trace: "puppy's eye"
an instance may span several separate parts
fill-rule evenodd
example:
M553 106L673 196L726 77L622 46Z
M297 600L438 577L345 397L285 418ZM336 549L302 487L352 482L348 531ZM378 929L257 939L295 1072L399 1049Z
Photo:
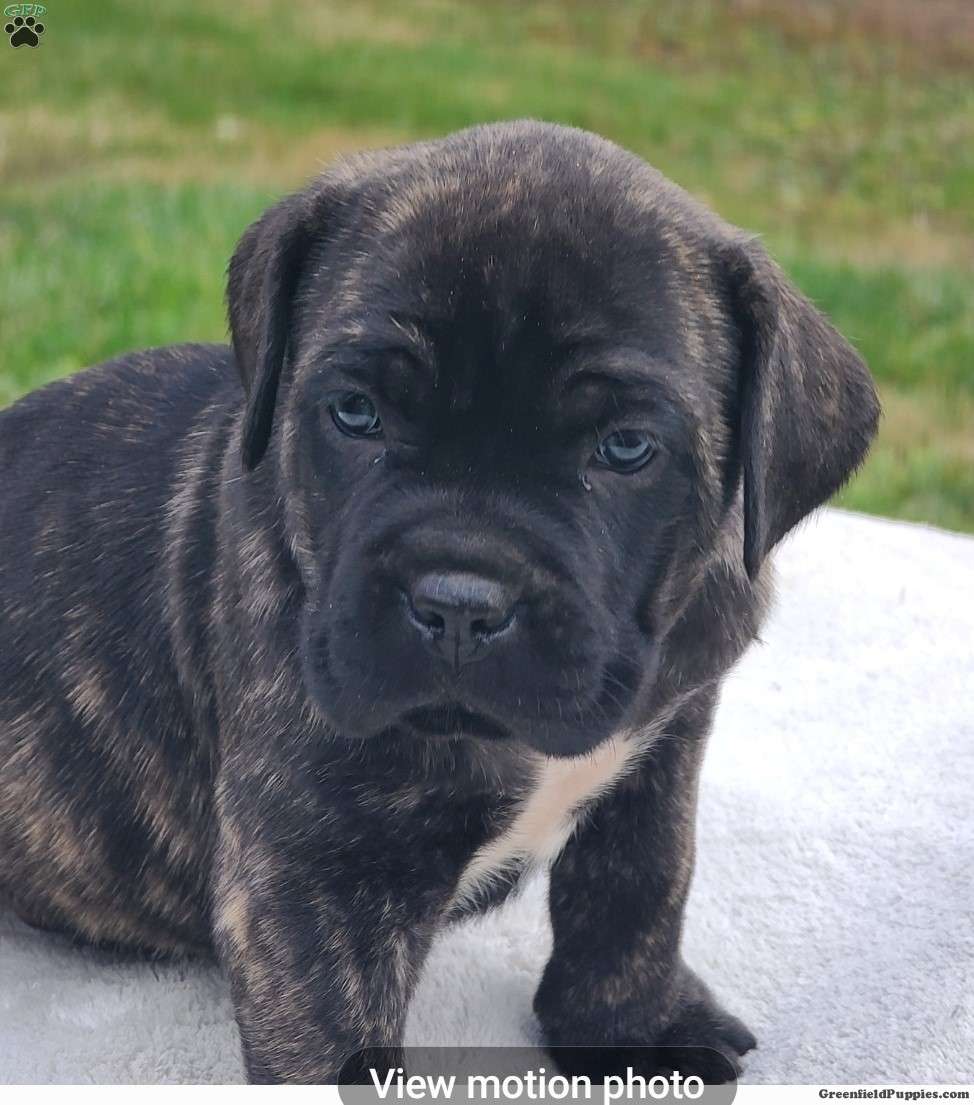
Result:
M365 394L356 392L347 392L333 399L329 407L332 418L337 428L348 436L357 437L375 436L380 433L382 428L381 420L374 404Z
M596 449L595 458L601 464L623 474L634 472L645 466L652 458L656 451L647 433L643 431L625 429L614 432L603 439Z

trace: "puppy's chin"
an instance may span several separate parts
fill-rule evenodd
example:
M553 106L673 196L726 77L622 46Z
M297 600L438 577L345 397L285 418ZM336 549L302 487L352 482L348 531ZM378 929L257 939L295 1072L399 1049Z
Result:
M376 704L371 710L348 713L334 702L320 703L319 708L336 732L346 739L360 741L396 739L405 742L438 742L470 740L492 744L517 743L549 758L574 758L590 753L612 735L627 727L626 712L614 709L609 713L601 703L586 715L577 719L512 718L479 705L472 706L454 699L443 699L396 710L387 704Z
M556 725L510 725L496 720L487 714L467 709L458 703L450 702L411 709L377 736L401 738L406 741L448 741L471 740L489 743L517 743L549 758L574 758L590 753L617 730L617 726L595 726L573 729Z
M338 735L354 741L393 737L408 741L476 740L486 742L516 742L551 758L570 758L588 754L611 735L647 719L637 716L652 685L658 661L658 648L650 648L639 665L623 657L595 666L602 673L586 702L568 704L562 688L538 686L537 712L521 711L503 699L504 687L497 688L498 694L464 693L456 680L444 680L435 688L383 695L374 691L384 680L349 681L335 677L330 661L326 636L319 632L307 638L303 657L306 688L318 705L318 710Z
M514 736L508 727L485 713L469 709L456 700L442 703L433 703L411 709L404 714L396 727L418 737L447 738L471 737L487 740L509 740Z

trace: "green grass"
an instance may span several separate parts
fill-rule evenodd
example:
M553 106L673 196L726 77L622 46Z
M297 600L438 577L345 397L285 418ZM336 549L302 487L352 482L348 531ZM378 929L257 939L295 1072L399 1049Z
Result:
M798 0L608 0L603 4L369 0L363 3L169 0L165 5L104 0L98 5L52 4L41 49L0 50L0 403L42 382L127 349L180 340L223 338L223 271L234 241L263 205L342 150L436 134L486 119L532 115L592 128L634 149L734 221L760 232L791 275L866 355L881 385L887 414L870 462L841 500L852 507L974 531L974 40L963 20L932 40L904 0L819 0L814 9ZM950 11L951 0L927 0L925 19Z
M126 350L185 340L222 340L225 335L223 300L225 262L242 228L265 207L272 193L252 186L181 184L165 186L143 183L136 187L98 183L80 189L63 187L49 193L42 204L23 194L11 198L5 207L3 298L4 369L0 376L0 403L6 403L31 387Z

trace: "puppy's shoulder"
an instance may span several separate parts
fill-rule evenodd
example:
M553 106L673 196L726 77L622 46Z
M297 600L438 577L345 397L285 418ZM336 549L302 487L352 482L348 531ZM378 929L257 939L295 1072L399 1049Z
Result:
M127 353L52 381L30 392L0 413L0 418L8 420L55 407L69 408L83 406L86 398L102 402L109 392L143 401L149 398L175 398L184 393L189 399L208 397L221 388L240 391L239 380L230 348L225 345L205 343L187 343Z
M213 344L183 344L129 353L51 382L31 392L0 413L0 467L6 468L40 450L50 457L62 456L75 445L92 440L147 440L167 434L189 420L203 405L235 406L242 402L243 394L231 352L228 346Z

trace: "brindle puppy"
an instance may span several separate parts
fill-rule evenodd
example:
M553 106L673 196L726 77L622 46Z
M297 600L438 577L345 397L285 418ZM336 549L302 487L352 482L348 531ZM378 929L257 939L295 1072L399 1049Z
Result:
M721 678L755 636L769 595L769 550L860 464L878 420L874 387L858 355L786 281L756 241L721 222L637 158L589 133L529 122L479 127L441 140L350 158L275 206L246 232L229 266L231 347L188 345L125 356L29 395L0 416L0 889L22 917L93 942L175 953L213 948L229 975L251 1080L327 1081L362 1044L396 1045L423 957L439 925L502 899L528 866L550 863L554 948L534 1004L549 1043L707 1044L734 1062L755 1043L742 1023L722 1010L680 957L681 919L691 875L697 778Z

